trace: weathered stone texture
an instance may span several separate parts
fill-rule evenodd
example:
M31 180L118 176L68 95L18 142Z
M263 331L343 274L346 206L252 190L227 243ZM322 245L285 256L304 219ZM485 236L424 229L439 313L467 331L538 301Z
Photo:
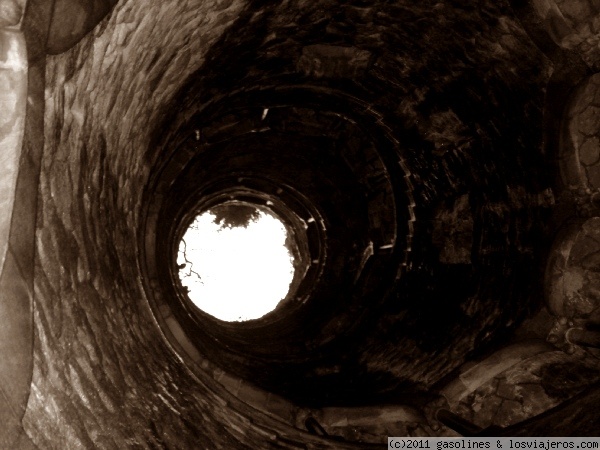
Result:
M550 64L534 47L505 2L483 2L477 10L458 1L396 4L376 0L369 7L323 0L316 2L267 2L264 6L241 0L133 1L120 2L108 17L74 49L48 59L45 137L36 240L34 380L24 426L40 448L352 448L352 444L326 442L251 409L243 400L264 402L265 392L243 388L236 378L199 372L193 376L163 339L145 297L139 264L142 196L153 163L165 149L151 147L162 133L178 134L181 126L206 104L248 87L277 88L279 79L355 96L377 126L388 129L403 155L395 155L410 171L420 234L405 291L401 285L389 315L372 327L373 333L344 362L313 371L337 396L360 392L357 402L372 401L370 388L419 390L428 388L461 364L472 350L485 345L529 312L532 271L539 259L539 231L544 205L540 199L547 186L540 175L542 137L540 126L545 85L550 75ZM426 234L439 204L453 205L436 219L461 218L449 237L433 252ZM375 439L377 429L344 430L349 439ZM400 424L396 430L419 434L427 432L420 424ZM346 385L324 376L342 371ZM500 402L516 401L504 386ZM390 229L388 216L371 216L385 227ZM159 129L169 116L175 124L170 130ZM214 378L218 378L242 399L236 399ZM317 173L300 173L309 185ZM374 210L389 199L374 198ZM594 149L585 151L586 162L594 158ZM378 165L364 170L379 172Z
M517 424L549 410L567 399L574 397L600 378L600 365L597 359L581 352L569 356L561 351L541 353L518 364L491 379L461 401L455 409L458 414L483 428L493 426L506 427Z
M597 74L585 79L573 90L565 112L565 125L561 135L558 157L558 166L563 189L563 196L566 201L571 201L578 216L589 217L597 216L600 209L598 200L600 193L600 149L599 145L600 129L600 79Z
M550 36L557 44L566 49L573 51L581 57L589 67L596 71L600 66L600 51L598 47L600 40L598 33L600 26L600 4L595 0L532 0L533 6Z
M156 122L181 82L202 64L205 49L222 34L244 6L243 2L137 2L122 2L94 33L69 52L49 59L47 73L46 145L40 186L35 289L35 365L32 391L25 420L26 431L40 448L258 448L295 448L294 431L266 418L252 426L235 404L214 381L194 379L167 347L155 325L138 279L136 228L141 191L149 170L142 157L148 145L148 125ZM276 441L279 436L290 437L290 443Z
M22 17L23 12L25 4L25 0L4 0L0 5L0 28L18 25Z
M464 195L456 200L451 207L441 206L438 210L434 224L433 237L433 242L440 248L440 262L447 264L470 264L473 245L473 219L469 204L468 195Z
M390 386L428 387L460 365L464 355L506 330L504 322L517 323L507 317L524 316L532 305L531 287L543 237L541 230L549 204L541 200L549 185L537 169L542 166L540 126L545 85L551 73L551 63L534 47L506 2L482 2L476 9L461 2L344 2L322 1L308 3L286 2L265 5L256 13L248 15L234 27L237 38L220 41L211 51L211 64L202 68L181 97L181 110L174 114L172 135L210 100L226 102L231 91L280 89L282 84L308 86L324 95L353 97L359 101L365 116L387 131L398 144L399 158L409 174L415 216L408 268L388 306L391 311L355 351L357 363L345 364L341 372L351 374L344 384L331 382L327 392L355 389L366 394L385 379ZM462 228L445 242L431 243L431 229L438 205L451 205L468 192L471 220L466 213ZM320 61L328 51L334 60L321 71ZM470 238L470 220L478 235Z
M600 218L595 217L590 219L572 223L563 230L550 258L546 274L547 284L547 299L551 312L559 317L580 323L590 320L594 322L600 315L600 278L598 271L600 267L598 263L600 256Z
M27 85L27 60L24 37L21 32L0 28L0 112L0 167L0 272L2 267L7 248L20 161L22 150L22 141L24 133Z
M13 448L20 442L25 446L27 442L21 422L26 407L31 377L32 359L31 351L32 333L31 306L33 273L31 269L32 265L35 206L35 195L37 179L36 153L26 136L35 128L32 124L32 106L38 103L29 97L27 86L35 76L36 68L29 67L25 38L20 28L24 3L20 1L0 3L0 319L3 325L0 331L0 421L3 425L0 429L0 448Z

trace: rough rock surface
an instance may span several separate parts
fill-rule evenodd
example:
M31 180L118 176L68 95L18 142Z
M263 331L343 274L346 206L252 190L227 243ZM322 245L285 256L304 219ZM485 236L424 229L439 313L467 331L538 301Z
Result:
M179 130L160 128L169 121L181 125L204 104L246 86L268 86L274 78L329 89L342 89L362 100L379 120L394 130L415 187L418 232L409 272L367 341L357 345L350 360L315 372L314 377L345 372L344 383L330 382L339 397L361 391L358 402L371 398L373 385L382 399L390 392L428 388L463 362L468 354L512 327L537 305L533 291L540 248L548 182L542 174L543 157L541 125L544 89L552 67L531 42L505 2L481 2L478 8L462 0L388 3L384 1L339 3L327 0L313 2L177 1L132 0L119 3L106 20L69 52L48 58L45 136L36 237L34 377L24 427L39 448L352 448L351 444L324 441L254 411L208 376L193 376L163 339L145 298L138 262L141 196L159 149L152 147L159 135ZM446 208L436 219L457 215L464 218L455 239L442 243L442 257L428 235L433 217Z
M178 81L201 65L204 50L225 31L244 5L240 2L125 2L95 32L72 51L48 60L46 143L41 182L41 198L38 223L35 293L35 372L25 425L28 433L40 448L196 448L210 445L214 448L255 448L258 441L262 448L296 447L277 439L291 432L270 422L253 425L203 382L193 379L161 339L143 297L136 266L136 210L147 169L139 156L146 151L148 123L154 123L178 85ZM160 36L160 49L147 37ZM157 20L167 14L178 22Z

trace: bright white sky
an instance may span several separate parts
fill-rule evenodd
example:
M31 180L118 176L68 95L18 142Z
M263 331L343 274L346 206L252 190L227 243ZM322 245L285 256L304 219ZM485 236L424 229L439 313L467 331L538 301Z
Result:
M189 298L203 311L219 319L226 321L239 321L259 318L274 309L280 301L287 295L294 273L291 255L284 245L287 233L283 224L273 216L259 211L260 216L256 222L250 222L247 228L239 227L220 229L220 225L214 224L215 215L207 212L197 217L184 236L183 240L180 244L177 263L180 265L186 263L183 252L185 243L187 247L185 254L189 263L180 271L179 275L183 285L189 288Z

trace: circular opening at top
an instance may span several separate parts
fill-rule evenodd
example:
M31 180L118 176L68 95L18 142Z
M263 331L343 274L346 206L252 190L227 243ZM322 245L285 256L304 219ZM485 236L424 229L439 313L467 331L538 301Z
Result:
M278 217L267 209L247 203L232 201L215 206L196 216L179 243L177 262L180 281L189 298L197 308L218 319L229 322L259 319L275 309L288 295L295 272L294 259L287 227Z

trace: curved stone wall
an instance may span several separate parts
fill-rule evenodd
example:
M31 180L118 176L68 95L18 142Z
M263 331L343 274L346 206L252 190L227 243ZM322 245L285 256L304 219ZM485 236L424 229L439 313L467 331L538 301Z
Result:
M38 448L368 448L388 433L453 434L435 421L434 408L449 403L479 425L513 425L533 410L526 395L515 414L489 418L471 414L483 398L499 397L500 382L515 381L502 392L512 395L530 374L518 364L538 354L517 350L515 367L498 364L467 386L447 382L465 379L463 363L478 357L484 369L523 321L542 310L543 268L548 246L561 220L552 217L554 169L543 130L552 64L532 42L507 2L483 1L476 7L462 0L410 2L370 2L214 0L120 1L86 37L69 49L115 3L101 0L75 10L56 0L47 46L28 44L46 74L29 85L39 93L45 85L44 142L35 226L34 307L33 382L23 426ZM174 243L182 224L206 198L229 190L286 206L307 224L307 236L319 244L316 275L300 286L296 315L282 314L250 326L223 327L186 308L172 278ZM41 134L30 133L30 147L41 149ZM77 20L70 23L60 11L72 11ZM591 158L576 141L578 155ZM540 410L557 404L547 398ZM572 361L561 353L556 364ZM578 114L569 123L583 123Z
M46 151L43 159L37 241L35 325L35 370L25 427L37 446L49 448L95 447L112 448L171 446L192 448L213 442L216 448L256 448L252 442L263 442L265 448L286 445L279 437L294 439L292 432L268 420L249 427L248 415L226 406L232 401L212 383L194 378L163 342L144 299L136 261L136 214L149 167L139 157L148 147L148 123L155 123L180 80L202 63L203 48L223 33L244 5L227 1L220 10L205 5L206 14L199 14L197 2L146 3L122 4L95 32L71 52L48 60L47 91ZM180 23L156 20L164 15L170 10ZM155 35L161 49L147 37ZM297 442L311 438L296 437Z

